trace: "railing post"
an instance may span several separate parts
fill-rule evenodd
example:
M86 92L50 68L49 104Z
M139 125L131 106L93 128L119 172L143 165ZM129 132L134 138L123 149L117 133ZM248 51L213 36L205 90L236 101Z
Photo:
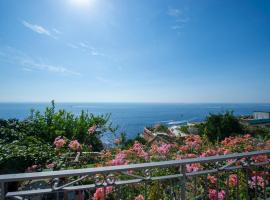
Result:
M5 198L5 184L6 183L2 182L0 184L0 200L4 200Z
M185 200L186 188L186 167L185 165L181 165L181 172L183 176L181 180L181 200Z

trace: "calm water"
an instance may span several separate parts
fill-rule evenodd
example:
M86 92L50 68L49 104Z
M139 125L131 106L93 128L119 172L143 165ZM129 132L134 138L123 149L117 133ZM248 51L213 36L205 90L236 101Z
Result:
M182 122L189 121L187 122L202 121L210 113L217 113L224 112L227 110L233 110L236 115L244 115L251 114L254 110L270 111L270 104L146 104L124 103L60 103L56 104L56 109L65 109L74 113L75 114L79 114L81 110L86 110L94 114L101 114L112 113L111 121L116 125L120 125L122 131L126 132L128 137L131 138L143 130L144 126L160 123L172 124L175 122ZM24 119L29 115L31 107L42 111L50 103L0 103L0 118L15 118Z

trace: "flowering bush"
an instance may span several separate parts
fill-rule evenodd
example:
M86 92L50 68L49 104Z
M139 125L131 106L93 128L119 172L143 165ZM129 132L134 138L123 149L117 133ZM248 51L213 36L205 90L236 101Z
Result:
M229 154L239 152L245 152L258 150L269 149L269 141L263 142L249 135L229 137L217 143L212 143L206 139L197 135L189 135L183 138L182 142L168 144L160 142L149 145L144 145L136 141L131 147L124 149L117 147L109 151L103 152L102 157L104 161L103 165L124 165L134 163L148 162L168 160L204 157ZM240 198L245 198L246 191L245 188L245 172L244 170L237 173L230 173L220 172L218 177L214 174L209 174L207 178L208 182L207 199L216 199L216 195L219 200L225 199L225 193L227 185L232 192L239 183ZM261 173L259 167L256 172L250 172L248 183L251 197L256 186L256 181L259 188L257 192L259 197L262 192L269 182L269 177L265 180L262 178L266 175ZM217 163L206 163L202 164L198 163L187 164L186 169L187 173L197 172L198 171L211 169L223 166L232 162L232 159ZM159 176L179 173L178 172L179 169L175 168L170 168L166 169L157 169L152 172L152 176ZM255 163L269 161L269 157L266 155L261 155L259 156L254 156L250 159ZM157 187L154 183L148 190L150 196L146 199L155 199L155 195L150 194L158 191ZM199 190L201 190L201 194L204 194L203 190L203 186L206 180L202 177L197 180ZM187 183L187 193L191 195L190 200L194 193L188 191L193 191L194 185ZM140 193L142 188L139 185L135 191L137 191L137 195L136 199L141 199L145 198ZM129 173L145 176L145 173L130 171ZM164 182L163 187L167 188L169 183ZM219 185L219 189L217 192L216 188L217 180ZM241 165L240 160L234 164ZM163 193L163 198L166 199L166 193ZM126 191L128 194L128 189Z
M246 152L266 149L270 149L270 139L264 142L249 135L235 136L225 137L222 141L211 142L206 136L193 135L189 135L179 140L169 143L157 142L149 145L138 141L129 141L127 146L123 138L115 140L116 147L104 150L99 136L102 134L102 130L111 130L111 128L106 126L108 118L102 116L98 117L82 112L79 117L75 117L70 113L64 111L54 112L54 104L52 108L47 108L44 115L34 111L28 122L14 122L19 124L18 128L5 122L1 127L0 136L0 169L8 169L8 172L14 172L14 166L23 165L17 168L21 171L33 172L45 169L49 170L71 168L110 166L159 161L216 156L239 152ZM249 170L240 170L236 172L220 172L217 174L210 174L204 178L200 177L196 180L198 188L197 195L205 194L204 199L224 199L227 185L232 192L239 186L240 199L245 199L246 191L245 186L249 188L251 198L256 189L258 196L262 195L264 190L270 192L269 183L269 174L267 173L270 169L266 167ZM158 187L156 183L149 183L147 192L149 193L147 199L142 195L142 191L146 187L142 184L138 184L132 187L124 186L122 191L125 199L131 199L131 194L135 194L132 198L137 200L152 199L156 199L154 193L160 192L160 199L170 199L169 193L166 188L172 186L176 187L179 194L181 184L177 181L174 185L168 181L162 181ZM220 167L234 162L232 159L227 161L216 163L194 163L185 165L186 173L192 173ZM163 176L179 173L179 167L170 167L165 169L156 169L151 172L153 176ZM94 200L103 200L105 190L107 195L114 193L114 187L107 187L105 188L98 188L93 192ZM187 177L187 199L192 199L194 186L192 178ZM251 157L250 161L254 163L269 162L269 157L265 155ZM100 157L81 157L77 159L83 152L90 153L101 150ZM135 171L131 170L127 172L130 175L146 176L145 172L141 170ZM203 186L206 177L208 181L208 188L205 192ZM246 158L236 162L235 165L241 165L241 162L246 160ZM245 177L246 173L250 174L247 181ZM127 175L119 174L119 178ZM219 190L215 189L218 182ZM155 128L160 130L160 126ZM33 136L26 135L33 134Z
M106 115L96 116L90 113L83 111L78 115L74 115L74 114L65 110L55 108L54 100L51 105L52 106L47 107L43 113L37 110L31 110L30 116L24 120L19 120L15 119L9 120L0 119L0 173L15 173L27 171L35 171L45 169L63 169L69 167L84 167L96 161L94 157L89 156L82 159L69 165L70 160L69 159L76 156L76 151L83 151L88 153L94 151L99 151L103 150L103 145L100 138L104 132L113 132L116 130L109 122L110 115ZM39 168L33 168L36 164ZM52 163L56 166L47 165Z

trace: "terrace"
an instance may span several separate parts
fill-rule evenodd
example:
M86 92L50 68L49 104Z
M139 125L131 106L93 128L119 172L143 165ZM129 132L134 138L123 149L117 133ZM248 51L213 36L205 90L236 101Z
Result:
M182 199L214 199L218 200L223 199L267 199L270 197L269 184L270 179L269 175L270 159L269 161L270 150L257 151L241 153L236 153L224 155L175 160L114 166L56 171L15 174L0 175L1 193L1 199L95 199ZM24 187L20 187L14 191L8 191L8 185L13 182L18 182L23 183ZM197 170L188 170L189 166L198 165L205 166ZM261 157L263 156L268 159L254 161L254 157ZM38 180L46 184L39 187L37 183ZM99 197L93 195L99 189ZM231 181L231 175L235 176L234 182ZM167 173L160 173L161 170Z

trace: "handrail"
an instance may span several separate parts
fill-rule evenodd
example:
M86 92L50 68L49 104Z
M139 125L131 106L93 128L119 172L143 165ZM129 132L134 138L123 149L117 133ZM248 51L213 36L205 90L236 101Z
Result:
M130 184L134 184L139 183L143 181L160 181L168 179L174 179L183 177L183 174L178 174L162 176L152 177L148 180L144 180L143 178L137 178L129 180L121 180L117 181L113 184L114 186ZM12 192L8 192L6 196L9 197L13 197L19 195L33 195L44 194L53 192L57 192L51 188L45 188L47 189L32 190L22 191ZM85 184L87 185L83 185L67 186L62 188L62 191L74 191L85 190L98 187L94 184ZM220 170L216 169L212 169L210 170L204 170L195 172L187 173L186 172L185 176L190 177L207 174L216 173ZM235 167L230 167L226 168L226 171L231 171L243 168L243 166L233 166ZM269 164L265 162L264 162L262 163L254 164L254 166L261 166ZM102 187L107 186L106 182Z
M114 172L119 172L137 169L144 169L157 168L157 167L161 168L173 166L178 166L195 163L206 163L211 162L222 161L231 159L246 158L258 155L270 154L270 150L263 150L261 151L257 151L240 153L236 153L224 155L219 155L207 157L202 157L194 158L179 160L172 160L168 161L154 162L135 164L124 165L104 167L90 168L67 170L56 171L42 172L26 173L10 174L0 175L0 182L11 182L25 180L25 179L30 180L38 179L55 178L74 176L92 175L99 174L108 174Z

